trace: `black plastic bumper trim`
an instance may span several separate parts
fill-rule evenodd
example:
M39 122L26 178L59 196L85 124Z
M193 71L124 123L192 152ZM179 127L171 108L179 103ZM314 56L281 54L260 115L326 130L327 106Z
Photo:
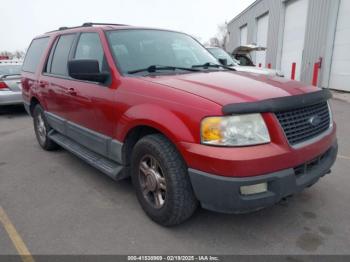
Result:
M271 112L281 112L295 109L310 105L316 104L321 102L326 101L332 97L331 93L328 89L324 89L315 92L299 95L283 97L274 98L253 102L230 104L223 106L222 111L225 115L234 114L260 113Z
M217 212L228 213L245 213L261 209L275 204L282 200L282 198L295 194L312 185L318 181L323 176L329 172L336 159L338 148L336 141L329 150L324 160L307 173L300 175L296 175L293 168L283 170L269 174L251 177L226 177L210 174L197 170L189 169L189 173L194 192L197 198L200 202L203 208ZM240 186L259 184L265 182L268 184L268 191L266 192L247 196L240 194Z

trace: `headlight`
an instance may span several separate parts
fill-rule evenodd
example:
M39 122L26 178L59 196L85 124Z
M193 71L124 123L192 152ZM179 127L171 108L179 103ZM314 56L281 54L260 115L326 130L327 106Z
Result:
M201 125L201 141L203 144L224 146L243 146L261 144L271 142L270 138L269 133L266 126L261 114L247 114L243 115L232 116L216 117L208 117L202 120Z

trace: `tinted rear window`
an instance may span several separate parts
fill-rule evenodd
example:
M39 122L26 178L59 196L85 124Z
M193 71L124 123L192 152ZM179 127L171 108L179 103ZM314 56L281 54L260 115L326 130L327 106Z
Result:
M51 67L50 73L57 75L68 76L68 65L67 67L69 55L75 36L75 34L69 34L67 35L62 35L59 39L58 41L52 58Z
M43 54L47 47L49 39L50 38L46 37L44 38L34 39L31 44L27 52L22 69L24 71L35 73L39 64L41 58Z

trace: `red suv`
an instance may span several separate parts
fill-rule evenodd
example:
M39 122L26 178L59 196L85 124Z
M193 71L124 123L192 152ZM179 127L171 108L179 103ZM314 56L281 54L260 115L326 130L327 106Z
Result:
M314 184L321 177L329 173L337 154L336 126L333 122L328 100L331 96L330 92L282 78L235 71L222 65L199 43L188 35L179 32L122 25L87 23L79 27L64 28L36 37L31 43L24 62L22 76L23 96L28 113L33 117L35 133L40 146L47 151L61 146L116 180L131 176L139 202L144 210L154 221L167 226L181 223L192 215L199 203L204 208L220 212L231 213L249 212L269 206Z

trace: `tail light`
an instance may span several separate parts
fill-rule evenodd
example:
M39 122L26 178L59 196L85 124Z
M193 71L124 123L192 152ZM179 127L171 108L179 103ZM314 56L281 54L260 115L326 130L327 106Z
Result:
M8 89L8 87L6 83L5 82L1 82L0 80L0 90L7 89Z

